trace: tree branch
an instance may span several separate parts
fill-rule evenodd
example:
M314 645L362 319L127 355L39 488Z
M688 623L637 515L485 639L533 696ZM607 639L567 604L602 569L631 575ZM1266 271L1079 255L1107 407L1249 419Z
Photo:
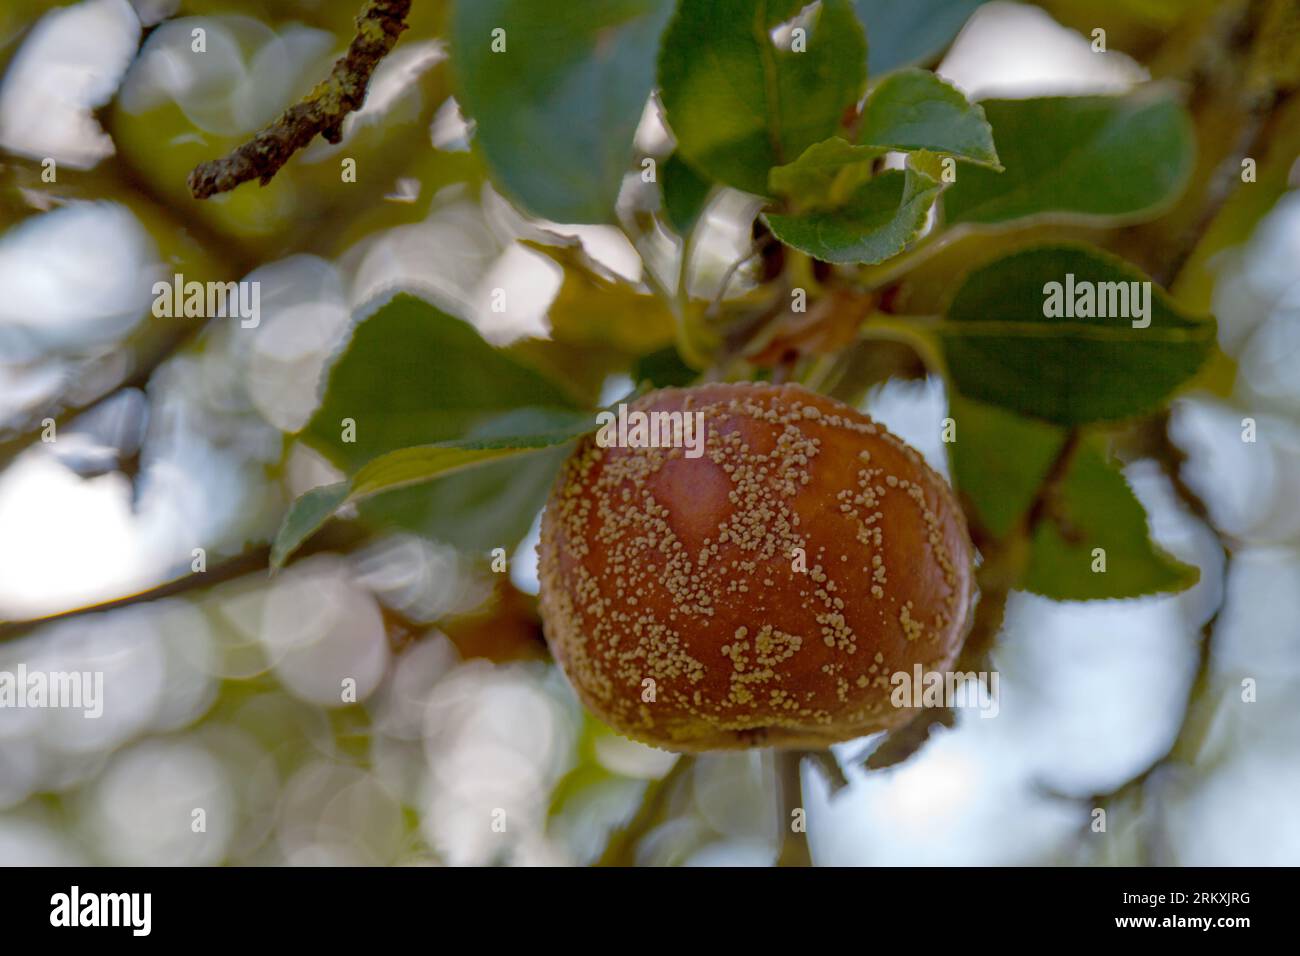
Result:
M318 135L333 144L342 139L342 124L347 115L362 106L373 70L394 45L407 26L405 22L412 0L368 0L356 20L357 32L345 55L336 61L329 76L306 97L245 143L223 158L202 163L190 173L188 184L195 199L205 199L215 194L228 191L249 180L258 179L265 186L293 154L306 146Z
M662 819L667 809L670 798L680 784L690 776L696 764L694 755L682 754L668 772L661 778L648 783L639 810L629 822L609 839L604 852L595 865L603 867L630 866L635 863L635 850L642 838L652 830Z
M260 261L246 246L175 207L119 153L95 171L59 170L60 184L48 192L58 204L94 199L110 191L123 194L122 204L142 223L158 218L187 243L185 255L214 262L212 278L226 280L248 274ZM154 372L171 357L200 339L210 321L152 321L143 325L115 347L115 362L126 354L126 370L120 378L96 393L69 403L60 397L29 413L11 427L0 428L0 471L8 467L17 456L41 440L44 419L54 419L57 431L126 387L146 388ZM0 190L49 188L39 183L40 166L22 157L7 158L0 172ZM106 132L117 141L110 114L99 119Z
M268 572L270 546L261 546L242 553L201 572L194 572L126 596L25 620L0 621L0 644L22 638L43 626L204 590L258 572ZM366 538L365 532L336 522L316 535L292 557L290 564L317 553L347 550Z

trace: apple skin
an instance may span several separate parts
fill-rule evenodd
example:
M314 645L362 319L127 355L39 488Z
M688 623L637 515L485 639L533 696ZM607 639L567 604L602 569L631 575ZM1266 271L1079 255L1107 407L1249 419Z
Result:
M549 646L586 707L615 730L633 739L672 751L693 752L762 746L814 748L899 726L915 716L915 708L892 702L892 674L949 669L966 635L973 598L973 550L963 514L947 484L911 447L851 407L792 384L737 383L659 390L630 403L629 411L701 413L705 439L694 458L683 448L604 446L595 433L584 438L561 470L544 513L540 541L540 606Z

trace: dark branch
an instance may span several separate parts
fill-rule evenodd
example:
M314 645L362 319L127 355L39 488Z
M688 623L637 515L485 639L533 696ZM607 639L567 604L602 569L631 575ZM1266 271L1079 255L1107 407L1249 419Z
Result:
M639 810L626 825L612 834L601 857L594 865L604 867L631 866L635 864L635 850L641 840L663 820L668 811L670 799L681 785L690 778L696 764L695 756L683 753L661 779L648 782Z
M378 63L392 48L403 31L411 0L369 0L356 19L357 32L345 55L335 62L329 77L304 98L247 142L223 158L202 163L190 173L188 184L195 198L204 199L255 179L265 186L294 153L308 145L318 134L332 144L341 141L343 121L348 114L360 108L364 101L371 76Z
M22 620L0 621L0 643L20 639L45 626L169 598L196 593L253 574L268 575L270 546L260 546L215 565L205 571L190 573L138 592L114 599L57 612L40 617ZM363 530L336 523L318 534L292 557L291 564L316 553L349 550L366 538Z

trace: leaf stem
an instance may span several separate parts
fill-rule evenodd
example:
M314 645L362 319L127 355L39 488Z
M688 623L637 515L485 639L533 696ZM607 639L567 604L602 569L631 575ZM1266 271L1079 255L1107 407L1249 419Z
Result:
M702 354L696 345L689 322L689 300L686 283L685 245L682 252L683 260L678 269L677 289L671 291L657 274L652 264L652 257L642 234L632 229L626 222L620 221L619 227L641 259L643 279L654 294L664 302L673 316L676 345L683 359L693 368L702 369L708 365L708 357Z
M778 750L774 753L779 801L780 823L782 838L776 865L784 867L810 867L812 862L806 831L807 814L803 802L801 769L803 758L811 753L804 750ZM795 811L801 811L803 818L802 825L797 831L793 826Z
M898 342L909 346L921 360L929 374L946 379L946 364L940 351L926 331L926 327L938 323L937 317L923 316L901 316L874 311L862 325L858 333L862 338Z

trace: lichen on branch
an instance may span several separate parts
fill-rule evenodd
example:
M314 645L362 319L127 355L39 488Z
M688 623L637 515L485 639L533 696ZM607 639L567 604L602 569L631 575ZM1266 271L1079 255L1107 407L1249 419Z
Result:
M231 189L256 178L265 186L294 153L308 145L317 134L330 143L338 143L342 136L342 124L347 115L362 106L373 70L395 44L400 34L406 29L411 0L369 0L356 19L357 31L346 53L334 63L330 75L304 98L259 132L250 140L222 158L201 163L189 175L188 184L194 197L200 200Z

